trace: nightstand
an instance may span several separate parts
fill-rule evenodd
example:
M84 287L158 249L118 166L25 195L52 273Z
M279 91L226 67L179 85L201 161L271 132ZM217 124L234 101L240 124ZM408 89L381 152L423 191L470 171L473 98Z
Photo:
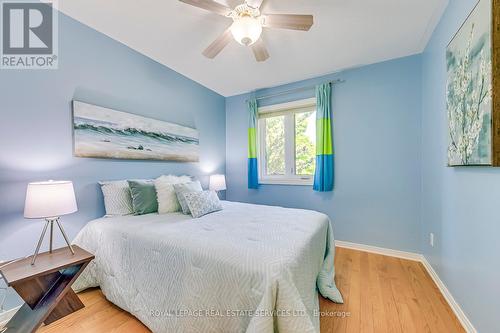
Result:
M1 268L0 272L9 286L16 290L26 303L22 306L7 324L5 333L21 333L34 332L42 323L49 324L67 315L84 307L82 303L71 287L75 280L94 257L94 255L73 244L74 255L66 248L57 249L51 253L47 252L38 255L35 265L31 265L31 257L13 262Z

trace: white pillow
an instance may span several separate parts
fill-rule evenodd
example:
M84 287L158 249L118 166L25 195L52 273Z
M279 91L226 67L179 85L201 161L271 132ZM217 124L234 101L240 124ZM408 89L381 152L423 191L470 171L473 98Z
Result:
M157 193L158 207L158 213L162 214L180 211L181 207L178 201L173 184L178 184L191 182L191 177L187 176L183 176L163 175L158 178L154 181L155 187Z
M103 181L99 182L104 198L104 203L106 212L106 216L121 216L126 215L133 214L132 200L129 188L128 182L125 180L118 181Z

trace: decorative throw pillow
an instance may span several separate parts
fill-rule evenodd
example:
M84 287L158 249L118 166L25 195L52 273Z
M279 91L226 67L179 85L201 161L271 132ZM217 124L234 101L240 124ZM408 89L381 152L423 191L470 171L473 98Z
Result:
M99 182L104 199L105 210L106 212L106 216L120 216L133 214L132 200L129 188L128 182L125 180L121 180L119 181L103 181Z
M158 211L158 205L156 192L153 180L129 180L128 182L132 199L132 203L134 214L139 215L153 213Z
M190 212L189 208L185 199L184 196L185 193L194 192L199 192L203 191L203 190L199 181L195 181L191 182L182 184L174 184L173 186L179 203L181 207L184 214L189 214Z
M191 182L191 177L187 176L175 176L171 175L165 176L165 175L158 178L154 181L154 185L157 193L158 209L158 213L161 214L176 212L181 209L174 188L174 184L185 183Z
M218 211L222 210L222 206L218 197L215 191L204 191L200 192L189 192L184 194L184 197L190 210L191 214L194 218L198 218L207 214Z

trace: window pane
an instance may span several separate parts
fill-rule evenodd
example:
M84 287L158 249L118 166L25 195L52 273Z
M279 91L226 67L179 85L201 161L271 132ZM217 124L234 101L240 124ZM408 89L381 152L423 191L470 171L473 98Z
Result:
M266 126L266 163L267 175L285 175L285 144L284 121L284 116L275 116L277 117L265 118Z
M311 112L307 112L295 114L295 165L296 175L313 175L315 170L316 150L316 111Z

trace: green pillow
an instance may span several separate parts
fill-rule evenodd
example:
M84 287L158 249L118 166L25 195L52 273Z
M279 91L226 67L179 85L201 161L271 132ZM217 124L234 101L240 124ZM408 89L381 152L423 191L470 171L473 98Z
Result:
M157 212L158 210L157 193L154 185L154 181L150 180L129 180L128 182L132 199L132 204L135 215L140 215L152 213Z

